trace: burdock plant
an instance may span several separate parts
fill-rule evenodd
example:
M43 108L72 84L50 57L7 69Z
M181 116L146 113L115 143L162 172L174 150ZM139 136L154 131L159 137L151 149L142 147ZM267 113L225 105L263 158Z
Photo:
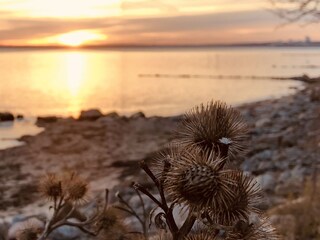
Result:
M149 215L159 230L160 234L156 239L175 240L215 240L219 239L234 240L274 240L278 239L273 227L263 215L257 206L262 197L255 179L239 170L237 162L246 152L248 128L238 111L221 102L212 102L207 105L200 105L186 114L178 127L175 137L165 150L160 151L150 166L144 161L139 165L151 179L158 194L154 194L141 184L133 183L133 187L139 197L143 211L142 217L120 194L116 194L120 203L117 208L134 216L140 223L142 227L142 234L130 234L119 219L114 209L107 208L108 191L106 191L105 205L89 217L83 216L79 210L80 205L86 198L87 182L75 174L69 174L61 176L50 174L41 182L40 193L52 203L53 214L46 223L45 228L41 234L31 228L21 231L17 239L40 240L46 239L53 230L64 225L76 227L92 236L96 236L102 231L102 239L120 240L125 239L148 239L150 235L148 231L148 213L141 192L155 203L155 209L161 209L158 213L154 214L155 210L150 211ZM177 222L174 212L176 207L185 213L185 219L181 222ZM78 221L71 221L75 217Z
M250 240L267 239L271 240L278 239L273 228L257 207L262 195L254 179L237 168L237 159L246 152L248 128L238 111L221 102L212 102L207 105L203 105L196 107L185 115L178 128L176 136L166 150L159 153L157 158L148 166L146 162L142 162L141 166L154 183L160 195L160 199L156 198L148 189L137 183L133 186L139 191L147 195L162 211L155 218L156 226L162 229L168 229L172 240L188 239L192 240L223 239L233 240L237 239ZM173 211L177 206L188 214L183 223L176 223ZM161 224L158 223L161 218Z
M56 174L47 174L40 182L39 187L39 191L43 198L47 199L50 203L50 209L52 210L52 214L47 219L43 228L39 228L31 223L17 232L16 239L21 240L43 240L48 239L49 236L53 231L62 226L69 226L77 228L83 232L95 237L106 227L102 224L105 220L107 215L108 197L108 189L105 193L104 205L97 208L95 212L89 216L84 215L81 211L81 205L85 202L88 189L88 185L87 182L74 172L69 172L67 173L58 175Z

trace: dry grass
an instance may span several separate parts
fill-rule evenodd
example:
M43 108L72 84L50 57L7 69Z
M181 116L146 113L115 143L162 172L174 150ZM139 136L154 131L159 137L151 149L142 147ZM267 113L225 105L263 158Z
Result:
M300 240L311 239L320 239L320 192L318 188L320 185L320 181L318 181L313 178L306 181L303 194L299 199L290 200L284 204L276 207L270 210L268 214L278 217L276 217L278 221L276 221L278 232L286 239L296 239Z

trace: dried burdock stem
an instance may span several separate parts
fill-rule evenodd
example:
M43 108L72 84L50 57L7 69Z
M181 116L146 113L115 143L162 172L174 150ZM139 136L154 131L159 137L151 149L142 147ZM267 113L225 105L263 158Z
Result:
M177 234L179 230L173 216L173 210L174 204L170 207L168 206L166 198L164 193L163 184L158 181L158 180L150 169L148 165L143 161L139 163L141 167L153 181L155 184L157 188L161 198L161 204L158 200L154 201L152 198L154 198L151 193L147 191L149 195L145 193L148 197L152 196L151 198L160 208L162 208L166 216L166 220L171 233L174 235ZM165 163L164 167L164 171L165 171L170 167L169 163Z
M192 212L189 212L188 216L181 228L180 227L179 234L179 239L181 239L185 237L191 230L197 218L196 217Z
M155 184L159 192L161 198L161 202L154 197L149 191L139 184L136 183L132 186L138 191L140 191L146 195L154 202L163 210L165 214L166 222L172 235L174 240L179 238L180 234L179 229L174 219L173 214L173 209L174 205L168 206L165 196L163 188L163 186L154 175L148 166L145 162L141 162L140 165L141 167L147 174L152 180ZM166 163L164 167L164 168L169 167ZM190 230L193 227L191 226Z
M137 189L134 188L134 189L138 196L140 200L142 207L144 220L142 225L143 229L143 234L144 232L145 239L148 239L148 237L147 224L148 214L146 210L144 201L140 193Z
M147 213L146 211L144 202L139 191L133 186L134 184L133 182L132 186L135 191L139 197L143 210L143 220L139 215L131 206L121 195L120 193L117 193L116 196L119 200L119 202L125 205L125 207L117 206L114 207L128 213L133 216L138 220L142 227L144 237L145 237L146 240L148 238L147 223Z
M140 164L141 170L142 168L145 172L151 179L155 184L157 187L158 189L160 185L160 184L158 180L148 166L145 162L146 161L142 161L138 164Z
M108 199L109 191L107 188L105 191L105 196L103 209L100 213L99 211L88 219L82 222L73 222L67 221L74 212L76 210L76 206L74 204L71 209L65 216L62 220L58 221L57 220L56 218L59 212L62 211L66 203L63 194L58 201L58 204L55 204L54 212L51 218L47 223L45 227L45 229L41 235L38 240L43 240L47 239L47 238L51 232L59 227L64 226L71 226L76 227L85 233L86 233L92 236L97 236L100 231L100 229L96 230L98 231L93 231L87 228L86 227L96 222L97 219L99 219L107 208L108 204Z
M145 194L146 195L155 203L161 208L163 208L162 203L155 198L148 190L138 183L134 183L132 186L137 190Z

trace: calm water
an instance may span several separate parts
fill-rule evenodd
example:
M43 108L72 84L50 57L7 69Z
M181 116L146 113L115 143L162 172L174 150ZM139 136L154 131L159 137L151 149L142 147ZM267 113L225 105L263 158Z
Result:
M223 100L233 105L273 97L277 97L293 92L292 88L301 86L300 82L250 79L243 76L296 76L305 73L311 76L317 76L320 71L320 48L202 48L176 49L137 49L115 50L74 50L70 51L62 50L0 50L0 111L6 110L16 113L20 113L30 117L41 115L77 116L81 109L99 108L104 112L116 111L126 115L140 110L149 115L168 115L179 114L197 104L211 100ZM243 77L240 79L231 79L230 75ZM2 129L7 127L0 126L0 139L3 134Z

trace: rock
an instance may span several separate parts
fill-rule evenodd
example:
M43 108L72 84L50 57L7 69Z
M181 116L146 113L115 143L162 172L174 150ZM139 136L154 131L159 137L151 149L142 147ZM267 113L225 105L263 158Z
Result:
M53 116L47 116L45 117L37 117L37 121L36 124L39 125L50 123L52 123L57 122L58 118L59 117Z
M264 174L257 177L256 179L258 183L262 190L267 191L272 191L273 193L276 183L276 177L274 173L272 172L268 172Z
M116 112L109 112L111 113L106 113L108 114L104 115L104 117L115 118L119 118L120 117L118 113Z
M270 122L270 118L268 117L269 118L264 118L260 119L255 123L255 127L258 128L262 127L269 124Z
M101 110L95 109L88 109L90 110L85 110L81 111L79 118L79 120L83 120L94 121L103 116L103 114L99 111Z
M2 112L4 113L0 113L0 122L5 121L13 121L14 119L14 115L12 113L6 112Z
M145 118L145 114L142 112L136 112L138 113L133 113L135 114L131 115L130 119L132 119Z
M78 229L78 228L67 226L62 226L57 229L50 234L50 240L69 240L80 239L80 238L82 234L81 230Z
M281 173L278 179L279 184L277 185L275 189L275 193L280 196L288 196L292 194L297 194L301 193L303 186L304 177L306 169L303 168L297 165L294 169Z
M18 114L17 117L17 119L21 120L25 118L24 117L22 114Z

